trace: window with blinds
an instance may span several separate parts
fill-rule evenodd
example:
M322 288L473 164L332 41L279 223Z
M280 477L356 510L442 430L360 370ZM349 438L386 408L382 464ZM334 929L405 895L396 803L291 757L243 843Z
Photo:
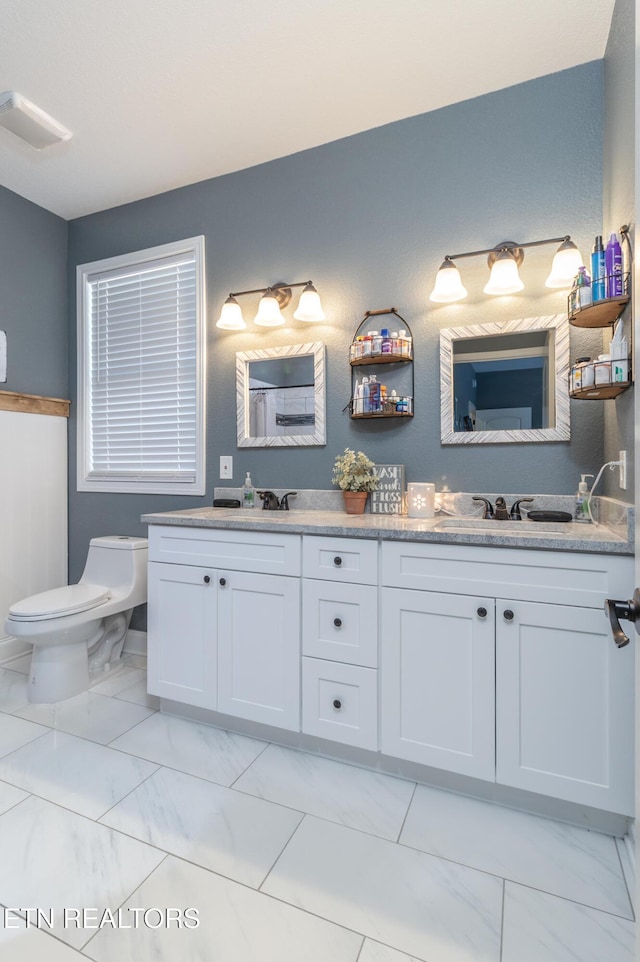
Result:
M78 490L191 494L202 495L205 489L204 466L204 238L200 237L78 267L79 412Z

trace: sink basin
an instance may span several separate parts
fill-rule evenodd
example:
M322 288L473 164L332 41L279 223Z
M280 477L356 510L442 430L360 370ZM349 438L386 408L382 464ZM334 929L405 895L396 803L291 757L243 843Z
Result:
M569 534L573 529L571 523L557 522L534 522L525 520L521 521L497 521L493 519L485 519L477 517L467 517L465 518L446 518L439 521L435 527L439 530L446 530L472 533L497 534L528 537L545 534L552 532L558 534Z

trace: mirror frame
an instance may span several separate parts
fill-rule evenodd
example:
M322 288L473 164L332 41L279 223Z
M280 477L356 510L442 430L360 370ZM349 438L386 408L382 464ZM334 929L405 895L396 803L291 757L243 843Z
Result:
M441 444L512 443L570 441L570 400L568 390L569 356L569 326L567 316L563 314L550 315L441 330L440 335L441 430ZM530 331L555 330L555 376L553 380L555 395L556 424L553 428L459 432L454 430L453 363L453 342L456 340Z
M268 447L319 446L326 445L325 377L325 347L323 341L310 343L242 352L236 353L237 438L237 447ZM309 356L314 357L314 382L315 418L314 433L307 435L251 437L249 433L249 362L288 357Z

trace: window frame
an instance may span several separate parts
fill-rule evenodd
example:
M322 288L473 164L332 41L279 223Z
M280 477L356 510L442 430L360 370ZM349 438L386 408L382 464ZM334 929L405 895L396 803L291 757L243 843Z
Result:
M157 494L177 494L187 496L203 496L206 489L206 327L205 318L206 292L204 236L200 235L182 240L87 263L76 266L77 316L77 393L78 397L77 444L77 491L82 492ZM194 481L178 481L174 478L152 479L147 476L126 479L90 478L89 473L90 467L88 459L91 448L91 426L89 414L89 397L91 364L89 328L90 320L90 286L93 276L102 272L144 265L160 258L178 257L186 253L194 253L196 280L196 304L195 308L196 344L195 404L196 408L196 468Z

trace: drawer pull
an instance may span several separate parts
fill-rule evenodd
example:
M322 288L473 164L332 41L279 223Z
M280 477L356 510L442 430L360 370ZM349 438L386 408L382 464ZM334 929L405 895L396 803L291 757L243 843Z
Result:
M211 579L209 575L205 575L203 578L203 580L205 584L209 584Z
M514 618L514 613L511 609L506 609L503 613L504 619L507 621L512 621Z
M335 556L333 560L334 564L336 567L340 567L342 564L342 558L339 556Z
M486 618L487 614L487 609L484 607L480 607L477 609L477 613L480 618Z
M226 584L226 579L223 577L222 576L219 580L219 582L220 586L224 587Z
M342 627L342 619L338 617L336 617L333 622L334 626L338 629Z
M333 708L336 710L341 710L342 706L342 703L340 699L334 699L332 705L333 703Z

